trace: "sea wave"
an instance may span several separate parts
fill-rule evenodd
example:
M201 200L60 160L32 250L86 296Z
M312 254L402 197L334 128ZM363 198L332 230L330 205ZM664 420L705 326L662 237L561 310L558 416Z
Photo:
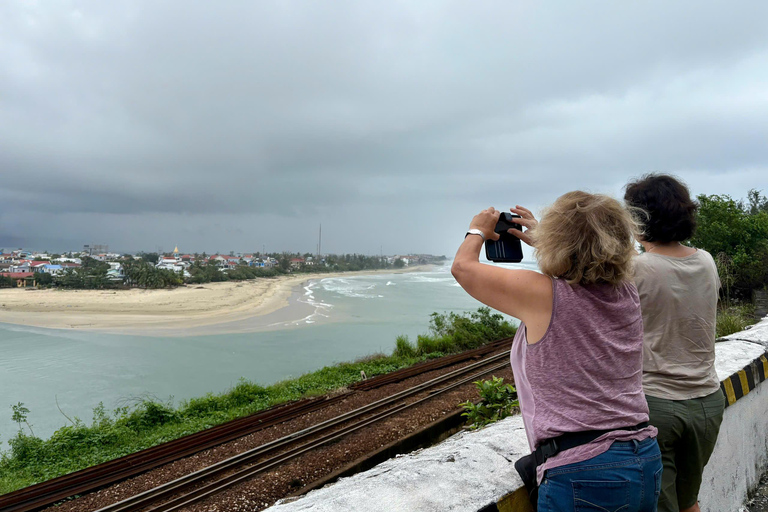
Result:
M339 295L352 298L362 298L366 299L383 297L377 292L372 292L377 288L378 284L367 279L356 278L328 278L320 281L320 285L324 291L338 294Z

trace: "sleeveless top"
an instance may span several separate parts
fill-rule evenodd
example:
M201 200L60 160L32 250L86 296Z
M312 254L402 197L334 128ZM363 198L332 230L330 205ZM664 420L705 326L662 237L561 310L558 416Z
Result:
M528 345L525 325L521 324L514 339L511 352L511 361L522 415L531 451L542 441L569 432L615 429L589 443L564 451L549 459L537 469L540 481L545 470L590 459L608 450L614 441L642 440L656 436L658 430L653 425L637 431L620 430L649 420L648 408L642 388L643 327L638 294L634 284L626 283L617 287L607 284L570 286L565 280L553 279L553 309L549 327L539 342Z

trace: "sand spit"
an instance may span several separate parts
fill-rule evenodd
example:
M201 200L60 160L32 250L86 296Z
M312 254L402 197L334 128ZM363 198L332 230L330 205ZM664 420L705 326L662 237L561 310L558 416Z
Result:
M286 276L184 286L173 289L150 290L138 289L122 290L0 289L0 322L48 328L90 330L124 333L148 333L155 329L160 331L181 329L185 332L198 327L208 327L205 334L211 334L211 327L220 324L227 324L270 314L287 307L293 291L308 281L334 277L385 273L396 273L428 270L432 266L418 266L406 269Z

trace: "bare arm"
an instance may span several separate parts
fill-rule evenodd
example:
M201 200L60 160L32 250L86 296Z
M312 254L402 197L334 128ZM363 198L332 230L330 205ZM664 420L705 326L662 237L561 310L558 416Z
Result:
M482 238L474 234L466 237L456 253L451 271L456 280L472 297L493 308L522 320L529 327L529 338L537 340L544 334L551 318L553 293L551 278L537 272L520 269L506 269L481 263L478 257L483 244ZM498 235L493 230L500 213L491 207L476 215L469 227L480 229L488 239L497 239Z

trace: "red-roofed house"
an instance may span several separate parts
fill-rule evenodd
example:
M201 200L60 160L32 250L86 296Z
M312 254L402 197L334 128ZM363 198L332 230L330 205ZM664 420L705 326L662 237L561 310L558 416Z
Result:
M5 277L9 277L15 281L16 287L32 287L36 286L36 280L34 272L4 272L0 274Z
M31 261L30 264L30 269L34 272L39 272L44 271L45 265L49 265L52 263L49 261Z

